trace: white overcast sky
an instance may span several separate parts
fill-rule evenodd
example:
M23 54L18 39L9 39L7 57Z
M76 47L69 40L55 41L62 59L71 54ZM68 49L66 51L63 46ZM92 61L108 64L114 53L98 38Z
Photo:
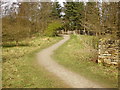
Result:
M36 0L0 0L2 1L12 3L12 2L23 1L29 2L30 1L38 1ZM63 4L63 2L66 2L66 0L57 0L60 4L61 6L65 6ZM84 1L85 2L89 0L78 0L80 1ZM47 2L49 0L43 0L41 1L46 1ZM51 0L51 1L55 1L56 0Z
M22 2L20 1L24 2L22 1L28 2L33 1L31 2L40 1L44 2L43 1L45 2L46 1L46 2L50 0L48 0L0 0L0 1L9 2L10 3L19 1ZM94 1L100 1L98 2L106 1L104 2L108 1L107 2L111 0L78 0L83 2ZM62 7L63 5L64 7L63 2L66 2L66 0L51 0L52 1L58 1ZM120 1L118 0L112 0L115 1ZM70 0L68 0L68 1L69 1ZM74 1L75 1L76 0L74 0Z

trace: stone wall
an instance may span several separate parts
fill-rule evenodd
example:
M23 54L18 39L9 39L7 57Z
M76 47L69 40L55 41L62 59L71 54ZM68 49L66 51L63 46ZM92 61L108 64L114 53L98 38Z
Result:
M98 55L99 53L98 58L98 63L109 64L117 65L118 64L119 56L119 40L104 39L103 39L100 39L98 49L99 47L98 53L99 51Z
M80 30L75 30L71 31L67 30L68 31L63 30L59 30L58 32L57 30L57 34L69 34L67 35L74 34L80 34Z

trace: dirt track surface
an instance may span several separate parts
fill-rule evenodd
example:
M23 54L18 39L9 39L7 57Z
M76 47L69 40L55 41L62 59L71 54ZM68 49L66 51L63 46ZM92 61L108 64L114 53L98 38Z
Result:
M102 87L91 81L90 81L87 79L81 76L76 73L69 70L61 65L59 65L56 61L55 63L55 59L54 61L52 57L51 59L51 55L53 54L54 50L55 50L60 46L66 42L66 41L70 39L70 37L66 35L65 37L64 35L64 39L48 48L44 49L37 54L38 61L40 65L41 65L50 72L51 72L56 76L61 79L61 80L72 88L102 88Z

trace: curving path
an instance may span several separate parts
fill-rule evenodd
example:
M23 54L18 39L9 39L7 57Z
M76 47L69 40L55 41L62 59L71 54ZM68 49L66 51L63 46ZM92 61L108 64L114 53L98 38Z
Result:
M59 42L48 48L44 49L37 54L37 57L40 65L44 66L49 72L51 72L58 77L68 85L73 88L102 88L102 87L93 82L92 82L81 76L67 69L61 65L59 65L56 61L55 63L55 59L54 61L52 57L51 59L51 55L53 54L54 50L55 50L64 43L68 40L70 39L70 37L66 35L65 35L63 40L62 40Z

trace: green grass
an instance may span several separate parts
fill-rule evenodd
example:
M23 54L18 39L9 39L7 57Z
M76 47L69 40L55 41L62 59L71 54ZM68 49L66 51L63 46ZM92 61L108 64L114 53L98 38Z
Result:
M103 86L104 87L117 87L118 83L117 84L118 74L117 69L111 66L112 67L107 67L100 65L96 63L95 62L97 55L97 45L96 45L98 41L98 38L97 38L93 36L86 36L82 35L78 36L76 35L72 35L70 40L68 41L56 50L54 55L53 56L58 63L61 64L70 70L76 72L81 75Z
M57 42L63 38L60 37L35 37L35 38L22 41L21 43L25 44L27 42L28 45L24 46L6 47L3 48L3 74L2 78L3 84L3 88L56 88L60 87L64 88L69 86L66 85L51 73L47 72L43 67L38 65L37 62L36 57L35 59L35 54L42 49L47 47ZM12 41L11 43L13 43Z

